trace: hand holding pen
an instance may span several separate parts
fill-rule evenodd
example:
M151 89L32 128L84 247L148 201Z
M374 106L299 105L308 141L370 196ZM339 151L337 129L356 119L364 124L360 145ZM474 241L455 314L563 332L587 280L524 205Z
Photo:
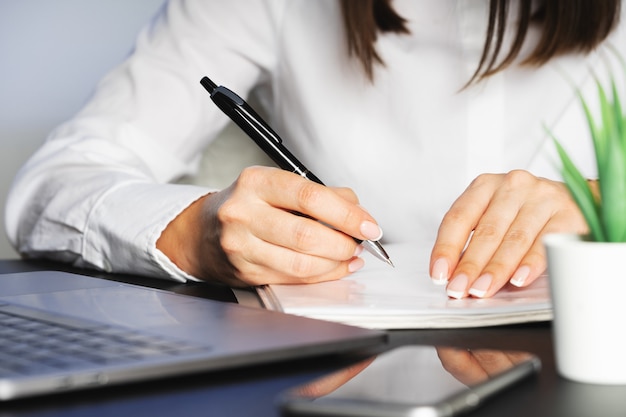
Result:
M312 283L339 279L361 268L365 262L359 255L364 245L387 262L388 258L377 241L383 233L372 216L360 206L356 196L350 189L326 187L293 156L287 151L276 134L238 96L226 89L209 84L208 79L202 83L214 91L213 98L222 110L241 123L249 135L260 140L260 144L272 145L272 149L265 149L282 169L261 166L245 168L233 183L220 191L208 194L188 206L170 222L157 240L157 248L181 269L198 278L222 282L232 286L251 285Z
M240 97L226 87L218 86L207 77L203 77L200 82L210 94L215 104L227 115L283 170L289 171L323 186L322 181L310 171L283 145L282 140L274 130ZM388 255L378 240L382 235L382 231L380 236L364 240L354 237L355 241L363 246L375 256L392 266L394 266Z

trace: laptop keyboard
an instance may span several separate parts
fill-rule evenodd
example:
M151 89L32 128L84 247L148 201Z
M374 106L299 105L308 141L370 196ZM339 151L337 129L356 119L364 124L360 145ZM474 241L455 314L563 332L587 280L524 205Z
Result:
M71 370L77 368L89 368L120 364L146 359L156 359L160 357L204 352L211 349L205 346L185 344L159 336L150 335L121 327L116 327L59 315L54 315L27 307L0 302L0 378Z

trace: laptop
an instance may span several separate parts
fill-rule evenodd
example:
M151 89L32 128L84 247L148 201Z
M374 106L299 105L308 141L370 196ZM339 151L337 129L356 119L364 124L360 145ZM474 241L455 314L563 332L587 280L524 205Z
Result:
M181 375L360 349L385 342L386 336L383 332L275 312L264 309L176 294L166 291L58 271L38 271L0 275L0 400L4 401L33 396Z

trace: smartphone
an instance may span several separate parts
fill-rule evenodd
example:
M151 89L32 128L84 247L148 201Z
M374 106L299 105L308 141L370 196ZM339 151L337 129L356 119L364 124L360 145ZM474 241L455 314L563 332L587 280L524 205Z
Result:
M396 348L300 386L290 389L279 396L278 401L282 416L353 416L357 417L377 416L402 417L406 416L417 417L453 416L473 410L490 397L539 371L541 366L540 360L529 352L482 349L463 349L441 346L408 345Z

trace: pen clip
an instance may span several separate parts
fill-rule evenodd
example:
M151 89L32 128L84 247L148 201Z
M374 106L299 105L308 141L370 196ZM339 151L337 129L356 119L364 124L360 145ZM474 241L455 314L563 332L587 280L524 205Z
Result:
M218 86L207 77L203 77L201 83L210 94L211 97L218 107L231 116L233 112L247 121L251 127L263 132L264 136L272 140L277 144L281 144L282 140L278 134L263 120L263 118L238 95L234 92L226 87L222 86Z
M305 167L300 161L283 146L281 138L242 98L231 90L223 86L218 86L207 77L203 77L200 82L202 85L210 94L212 101L256 143L280 168L297 174L305 178L323 185L322 181Z

